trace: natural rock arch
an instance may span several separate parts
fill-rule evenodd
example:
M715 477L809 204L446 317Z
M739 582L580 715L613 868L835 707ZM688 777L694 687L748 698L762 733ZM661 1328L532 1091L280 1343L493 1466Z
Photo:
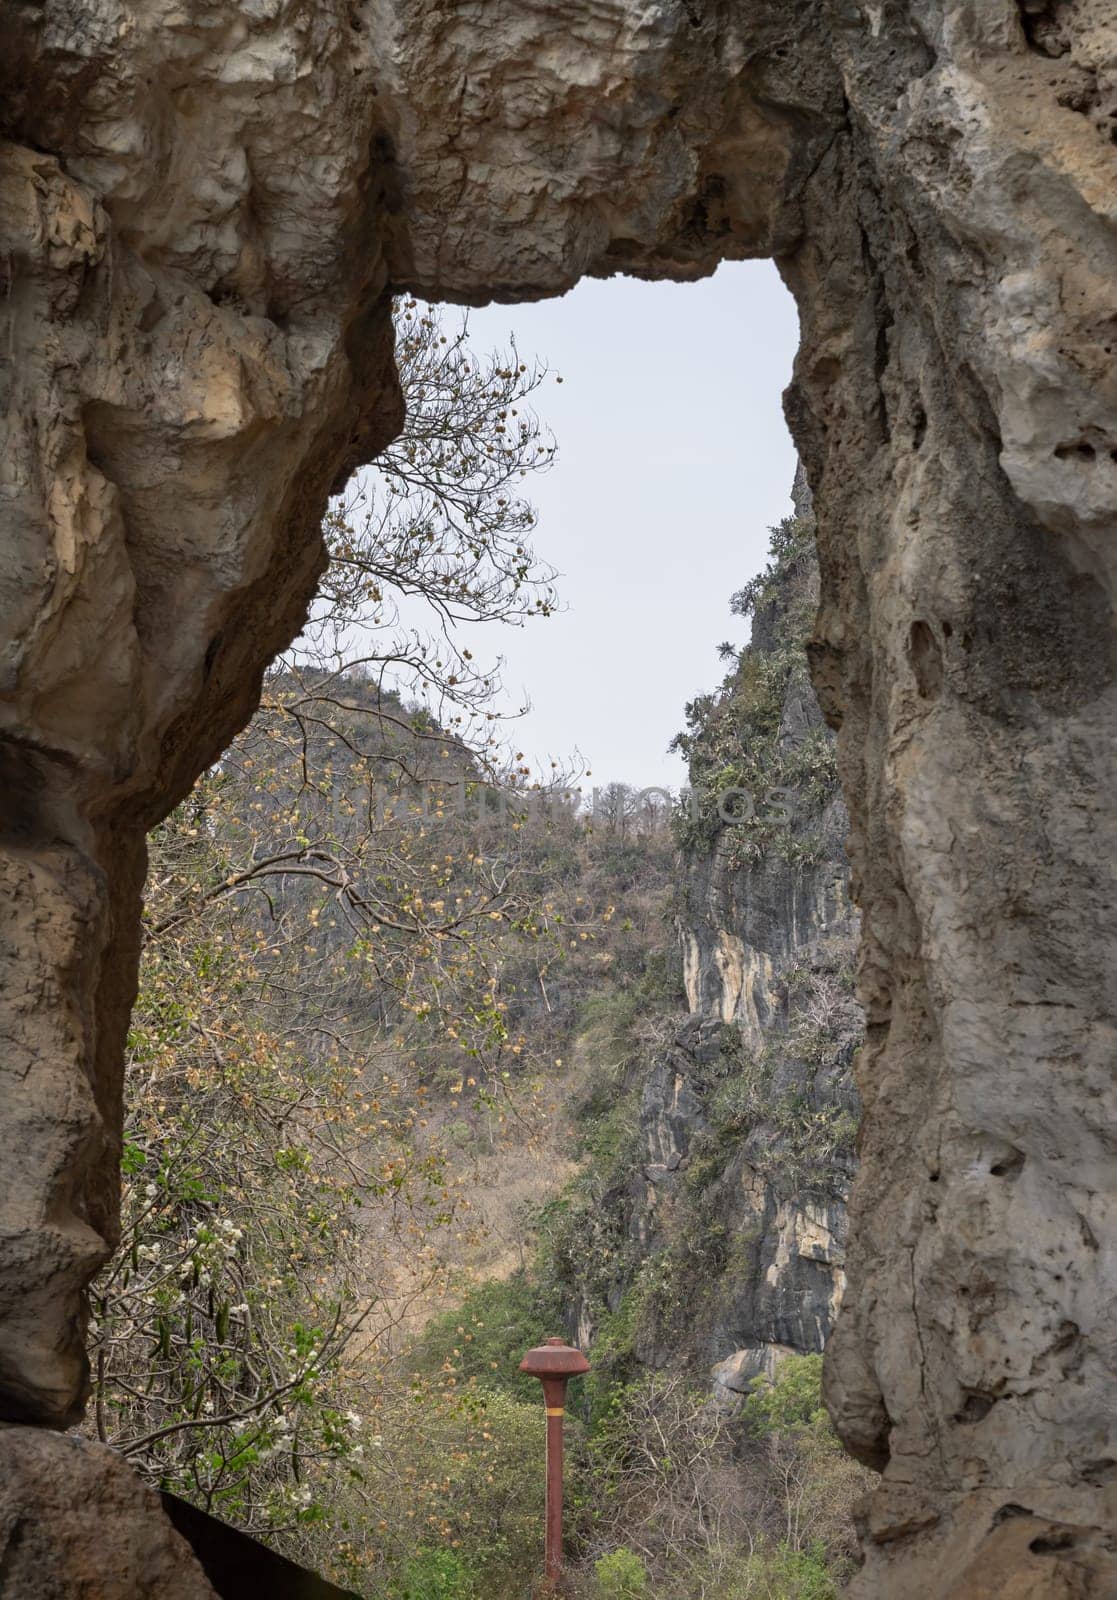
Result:
M264 662L296 632L323 560L317 525L327 492L399 428L388 298L394 288L464 302L560 294L586 272L697 278L725 258L772 254L799 303L804 339L786 409L816 497L824 587L812 661L821 698L836 723L864 927L863 984L870 1034L859 1072L865 1115L849 1292L828 1361L828 1401L847 1444L886 1472L864 1518L863 1596L992 1595L1109 1594L1116 1558L1103 1542L1117 1459L1105 1391L1114 1378L1114 1286L1098 1269L1113 1223L1114 771L1117 428L1114 202L1117 30L1108 0L583 0L565 8L542 0L271 0L253 6L8 0L0 218L7 432L0 483L3 509L0 847L10 909L1 935L5 1186L0 1208L0 1370L5 1417L60 1426L83 1404L82 1291L115 1237L122 1038L134 987L145 834L249 716Z

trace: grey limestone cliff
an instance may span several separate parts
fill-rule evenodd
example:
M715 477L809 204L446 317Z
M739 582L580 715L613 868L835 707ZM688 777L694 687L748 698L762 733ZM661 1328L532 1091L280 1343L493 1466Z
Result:
M842 1292L857 1099L850 1070L862 1023L851 985L857 918L849 900L845 810L827 760L833 745L806 676L801 627L817 586L809 505L777 535L777 555L767 575L740 604L753 612L753 638L719 692L692 705L686 746L694 780L694 807L682 854L682 886L677 921L689 1015L655 1057L642 1081L640 1173L630 1192L633 1233L650 1258L660 1251L688 1257L696 1273L686 1298L684 1341L691 1361L711 1367L719 1393L741 1392L759 1371L771 1372L782 1353L819 1351L825 1346ZM670 1317L638 1353L655 1364L671 1359Z

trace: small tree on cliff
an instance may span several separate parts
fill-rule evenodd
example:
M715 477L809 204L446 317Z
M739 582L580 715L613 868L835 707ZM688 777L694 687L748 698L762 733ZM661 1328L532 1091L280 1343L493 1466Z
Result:
M435 311L410 299L397 307L397 356L406 404L406 425L400 437L332 504L323 526L330 559L306 632L281 665L282 696L269 687L269 699L302 724L332 722L331 675L361 668L386 704L388 688L422 703L435 724L468 742L474 759L495 759L500 661L482 666L467 646L462 631L467 624L496 621L515 626L555 610L554 571L533 552L536 511L523 494L525 478L550 468L556 447L529 404L548 374L544 364L523 362L516 348L479 357L469 345L467 323L448 331Z

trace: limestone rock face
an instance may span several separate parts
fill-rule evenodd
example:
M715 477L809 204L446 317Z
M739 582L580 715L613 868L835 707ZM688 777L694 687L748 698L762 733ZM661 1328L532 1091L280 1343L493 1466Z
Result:
M829 1339L844 1289L848 1191L853 1167L847 1150L814 1154L804 1171L773 1112L793 1098L830 1119L852 1099L848 1060L840 1071L817 1072L805 1061L782 1061L775 1080L763 1085L739 1150L725 1160L711 1149L711 1101L730 1079L748 1076L756 1067L719 1047L720 1026L694 1018L683 1025L644 1078L641 1095L642 1181L635 1181L622 1201L631 1214L630 1236L643 1260L663 1250L673 1206L692 1211L695 1202L686 1182L696 1162L717 1162L717 1177L704 1187L702 1202L732 1243L728 1258L714 1283L702 1282L699 1289L714 1291L706 1303L698 1291L688 1306L686 1335L658 1333L636 1345L640 1361L656 1368L685 1362L712 1372L714 1389L743 1393L758 1372L770 1375L783 1355L821 1352Z
M317 522L329 486L399 424L385 295L392 286L476 302L562 292L583 272L696 276L729 256L773 253L799 301L804 340L787 409L816 499L823 578L814 678L839 735L871 1033L859 1072L865 1117L845 1304L830 1359L829 1400L846 1440L886 1473L867 1520L859 1596L983 1595L1003 1567L1007 1595L1112 1593L1113 1439L1113 1051L1116 939L1113 607L1117 582L1116 22L1110 0L570 0L252 0L6 0L1 88L6 139L0 162L3 566L0 570L0 847L8 890L0 1005L6 1174L0 1205L0 1387L5 1415L60 1424L81 1409L81 1288L114 1239L121 1044L134 981L144 834L249 714L262 664L297 629L322 558Z
M645 1260L683 1238L697 1265L683 1292L685 1333L668 1325L636 1344L640 1358L655 1365L680 1362L712 1372L715 1396L737 1396L788 1353L820 1353L830 1337L845 1284L847 1213L858 1105L851 1069L863 1022L850 990L858 920L848 897L847 814L833 778L833 743L808 680L802 639L819 592L809 494L797 495L798 518L776 552L753 608L751 642L717 693L690 708L687 750L694 801L680 859L677 924L689 1016L654 1059L641 1084L642 1178L624 1198L634 1208L630 1234ZM710 775L719 788L733 772L737 802L710 793ZM729 1240L727 1247L698 1255L695 1240Z
M840 83L825 53L812 48L819 17L812 5L790 11L783 1L600 0L570 6L551 0L495 5L480 0L442 8L423 0L401 0L393 9L391 84L398 109L396 153L412 195L395 256L411 288L434 299L521 299L562 292L584 274L620 271L681 279L704 275L724 258L775 254L801 230L800 198L810 166L823 154L840 107Z
M0 258L5 429L0 484L4 555L0 583L0 848L8 911L0 944L5 1142L11 1162L0 1198L0 1387L3 1416L65 1423L80 1413L84 1379L80 1288L112 1245L116 1228L121 1046L134 984L144 832L190 784L252 710L261 665L297 630L323 557L318 520L329 484L391 436L399 421L383 258L369 49L344 18L311 6L139 6L64 0L62 4L6 6L2 95L9 129L20 136L0 149Z
M1028 1581L1036 1594L1104 1594L1117 1587L1115 1557L1097 1538L1115 1522L1114 1313L1113 1035L1117 946L1114 639L1117 401L1114 373L1117 151L1098 104L1110 105L1117 34L1111 8L1087 5L911 7L920 36L882 24L875 39L852 22L834 35L854 116L848 171L786 269L803 307L803 343L790 408L815 493L824 583L813 665L825 709L837 724L856 895L863 912L862 984L869 1038L857 1071L864 1113L843 1310L828 1354L827 1398L845 1442L885 1474L865 1527L866 1564L853 1595L975 1595L1025 1544L1001 1530L1016 1506L1061 1529L1028 1542Z
M103 1447L73 1436L63 1437L30 1427L0 1426L0 1590L7 1600L217 1600L189 1545L174 1529L154 1491L140 1484L122 1458Z

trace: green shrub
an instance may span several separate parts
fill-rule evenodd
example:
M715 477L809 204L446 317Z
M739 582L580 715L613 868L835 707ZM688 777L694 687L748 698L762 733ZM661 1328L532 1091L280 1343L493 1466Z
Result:
M598 1324L593 1346L593 1362L583 1390L590 1427L595 1427L608 1413L615 1396L636 1377L638 1370L635 1354L635 1338L640 1309L638 1287L627 1291L616 1311L603 1314Z
M813 1544L809 1549L792 1550L782 1545L777 1553L774 1564L776 1579L785 1586L787 1600L834 1600L838 1593L834 1575L828 1567L824 1550Z
M458 1309L434 1317L413 1346L407 1359L411 1369L428 1377L443 1373L451 1374L459 1387L466 1383L506 1393L527 1402L538 1403L540 1396L538 1381L519 1372L519 1363L526 1351L562 1329L562 1308L557 1295L519 1273L507 1280L489 1280L472 1289Z
M599 1052L611 1055L617 1060L623 1060L630 1048L630 1031L637 1017L638 1003L635 994L631 990L603 987L587 997L582 1006L579 1021L579 1033L591 1036L592 1043Z
M839 1591L833 1574L828 1568L824 1552L816 1545L804 1550L781 1545L773 1549L764 1549L749 1555L729 1578L722 1591L723 1600L836 1600Z
M627 1548L621 1547L601 1557L596 1563L594 1569L599 1600L635 1600L649 1593L647 1568L639 1556Z
M545 1421L538 1396L530 1406L502 1393L478 1391L444 1393L421 1387L395 1396L391 1412L379 1414L382 1427L396 1441L391 1470L370 1476L368 1503L379 1519L377 1594L401 1595L406 1600L462 1599L522 1600L538 1568L544 1517L543 1453ZM576 1462L579 1443L575 1426L567 1432L572 1465ZM438 1589L434 1582L452 1579L475 1587ZM433 1587L418 1587L420 1576Z
M774 1380L756 1379L743 1407L744 1417L752 1433L758 1437L776 1434L786 1435L809 1432L828 1432L830 1425L821 1401L822 1356L817 1354L787 1356L778 1366Z
M398 1591L399 1600L475 1600L477 1588L472 1574L464 1561L453 1552L433 1549L421 1551L406 1564Z

